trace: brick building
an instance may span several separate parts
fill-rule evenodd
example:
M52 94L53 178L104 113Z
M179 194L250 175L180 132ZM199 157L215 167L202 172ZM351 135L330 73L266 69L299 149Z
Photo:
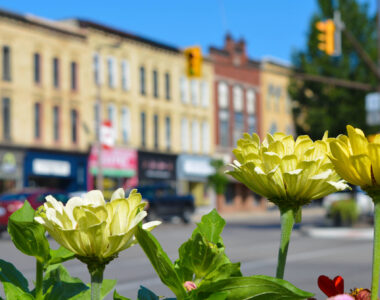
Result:
M241 39L236 41L227 33L223 48L210 47L210 56L214 64L214 73L215 79L214 84L215 104L215 134L216 156L221 158L227 163L231 162L232 158L232 150L235 146L238 139L241 138L244 132L257 133L261 136L260 121L261 117L260 113L260 62L251 59L247 56L245 40ZM221 211L226 211L247 210L261 208L261 206L252 192L243 185L231 179L224 200L218 199L217 207Z

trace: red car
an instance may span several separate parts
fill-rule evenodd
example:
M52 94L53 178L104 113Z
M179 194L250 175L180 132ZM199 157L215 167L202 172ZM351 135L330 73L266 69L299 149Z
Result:
M64 192L56 189L40 188L26 188L24 189L6 193L0 195L0 234L7 229L7 225L9 216L15 211L23 206L25 200L29 200L28 201L35 210L37 208L45 202L45 198L47 195L51 195L56 198L56 199L65 203L68 201L68 195Z

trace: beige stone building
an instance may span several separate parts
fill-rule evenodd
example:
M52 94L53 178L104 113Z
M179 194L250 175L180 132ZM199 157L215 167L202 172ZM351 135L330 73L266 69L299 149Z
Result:
M205 179L210 172L208 161L214 151L213 92L213 68L209 59L204 59L201 78L186 78L186 61L182 49L130 34L126 32L96 23L82 20L51 21L1 10L0 15L0 149L0 165L3 151L7 161L16 161L18 174L0 174L5 180L18 177L16 186L45 185L70 190L92 188L97 174L97 144L99 124L109 120L115 140L112 150L103 150L102 160L105 189L111 189L121 186L128 187L138 182L148 184L163 180L176 184L182 192L193 192L200 204L204 196ZM0 180L0 190L9 184ZM8 152L12 152L15 157L9 160Z
M289 85L291 71L289 66L283 63L269 59L261 61L261 78L260 82L261 88L261 96L262 102L260 107L261 111L261 133L264 138L266 133L283 132L287 134L295 135L292 113L292 103L288 93L288 83Z

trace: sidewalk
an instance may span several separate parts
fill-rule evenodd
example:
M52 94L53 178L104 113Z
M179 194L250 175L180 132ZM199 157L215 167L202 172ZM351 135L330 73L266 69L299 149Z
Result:
M369 240L373 240L373 228L370 224L368 227L330 227L326 226L325 218L326 210L321 207L313 206L311 207L307 207L303 209L302 217L302 221L299 227L299 232L304 235L315 238L337 239L346 239ZM280 214L278 209L273 208L265 211L242 212L224 213L219 214L226 220L227 223L267 223L276 223L280 224ZM211 208L203 208L197 210L192 219L195 223L200 222L202 216L212 210Z

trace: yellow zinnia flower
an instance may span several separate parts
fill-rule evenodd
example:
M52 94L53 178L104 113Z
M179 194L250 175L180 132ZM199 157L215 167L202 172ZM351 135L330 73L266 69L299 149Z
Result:
M309 136L299 136L295 142L291 135L286 135L282 133L275 133L272 137L269 133L262 143L256 133L252 135L245 134L243 139L238 140L237 147L233 152L237 160L232 164L234 170L226 172L239 181L243 183L253 191L267 198L281 208L298 208L302 205L310 203L313 200L320 198L337 191L346 189L348 186L344 181L340 179L327 155L329 149L327 141L327 134L320 140L313 142Z
M373 142L369 142L362 131L347 124L347 130L348 136L344 135L340 135L335 139L330 139L331 158L336 170L341 177L353 184L362 187L362 189L366 190L377 187L380 188L380 135L376 135Z
M121 251L137 243L134 234L138 224L142 221L147 214L143 209L145 205L140 194L135 190L131 191L129 197L125 199L125 194L123 189L119 189L113 193L110 203L105 201L101 192L97 190L91 191L85 194L83 198L77 197L72 198L64 205L51 196L46 196L46 202L37 212L35 220L44 226L50 235L60 244L74 253L79 257L93 259L101 263L105 263L111 260ZM143 225L143 229L151 229L160 224L157 220Z

